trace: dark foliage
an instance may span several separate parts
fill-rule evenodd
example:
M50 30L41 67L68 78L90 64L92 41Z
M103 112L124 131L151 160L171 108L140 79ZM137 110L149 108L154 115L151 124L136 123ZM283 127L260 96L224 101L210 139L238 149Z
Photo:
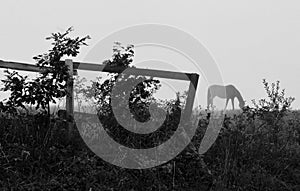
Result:
M263 119L257 118L261 115L253 108L247 108L240 114L226 117L221 133L211 149L203 156L199 156L196 152L208 122L205 116L200 120L197 132L190 145L174 159L158 167L142 170L132 170L119 168L108 163L99 158L87 148L77 133L72 142L65 142L67 127L65 122L54 118L49 131L43 114L22 116L1 116L0 140L1 144L0 157L0 186L5 190L127 190L299 190L299 174L300 170L299 163L299 134L295 134L299 129L300 116L299 112L288 112L281 122L281 128L276 135L278 142L277 146L273 141L273 132L268 132L270 127Z
M28 76L23 77L17 72L10 72L6 70L6 80L1 80L5 86L0 90L5 91L10 91L10 96L8 100L0 105L0 111L8 112L9 111L15 112L17 108L22 108L26 110L26 105L35 105L37 110L40 108L50 110L49 106L50 102L55 103L55 98L60 98L66 96L66 88L68 80L70 77L68 71L68 66L60 60L65 56L71 56L75 57L79 52L80 46L87 45L85 41L91 37L87 36L82 38L77 37L73 39L67 36L74 29L70 28L64 33L54 33L49 37L45 38L48 40L53 40L52 47L48 52L40 55L34 56L33 58L37 63L35 64L43 69L38 77L32 80L27 80Z

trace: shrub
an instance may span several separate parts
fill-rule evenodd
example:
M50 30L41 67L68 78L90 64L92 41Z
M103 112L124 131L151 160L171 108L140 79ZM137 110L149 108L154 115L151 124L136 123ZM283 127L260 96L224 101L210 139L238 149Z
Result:
M225 117L224 123L224 127L214 145L205 155L205 159L214 176L214 190L223 190L227 189L232 190L295 190L299 189L299 180L297 179L299 171L299 151L300 147L292 133L296 130L289 128L299 126L299 122L295 118L291 118L291 112L289 109L294 98L289 97L285 98L284 89L280 94L279 82L270 86L264 79L263 83L270 101L263 99L258 102L258 104L254 101L254 107L245 107L241 114ZM290 118L285 117L290 116Z

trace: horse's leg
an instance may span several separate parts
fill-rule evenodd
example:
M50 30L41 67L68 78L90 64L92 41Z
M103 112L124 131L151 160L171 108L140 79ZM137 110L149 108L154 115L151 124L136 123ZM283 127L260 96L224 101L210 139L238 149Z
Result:
M226 99L225 110L226 110L228 103L229 99L228 98Z
M212 110L213 106L213 98L211 98L210 101L210 107Z
M234 110L234 99L235 98L231 99L232 105L232 110Z
M207 95L207 108L209 111L210 108L211 103L212 105L212 97L210 91L211 90L208 90Z
M207 101L207 108L209 111L211 104L211 98L208 98Z

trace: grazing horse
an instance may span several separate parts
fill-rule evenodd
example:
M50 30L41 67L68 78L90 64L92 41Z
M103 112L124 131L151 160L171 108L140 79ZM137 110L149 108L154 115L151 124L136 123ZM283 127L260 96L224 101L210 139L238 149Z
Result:
M208 88L207 97L207 108L209 109L210 106L213 106L213 99L216 97L226 99L226 103L225 108L226 110L228 103L228 101L231 99L233 111L234 109L234 100L236 96L239 102L239 107L242 108L245 106L245 102L242 97L240 92L232 85L223 86L219 85L212 85Z

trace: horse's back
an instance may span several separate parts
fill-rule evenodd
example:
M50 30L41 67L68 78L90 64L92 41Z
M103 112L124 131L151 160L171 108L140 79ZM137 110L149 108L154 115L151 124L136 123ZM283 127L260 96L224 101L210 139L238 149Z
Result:
M232 85L230 84L225 86L221 85L213 85L209 86L209 89L208 90L211 95L212 93L212 96L217 96L223 98L225 98L228 96L235 95L238 90ZM227 96L225 95L227 94Z
M227 85L226 88L226 92L230 92L234 93L238 92L238 91L235 86L230 84L231 85Z
M211 85L210 87L209 85L209 90L221 90L225 88L225 86L219 85Z
M229 89L227 88L232 89L236 89L234 85L228 84L230 85L226 85L226 89Z
M222 98L226 98L226 91L225 86L219 85L211 85L210 87L209 85L208 91L211 95L213 97L217 96L218 97Z

